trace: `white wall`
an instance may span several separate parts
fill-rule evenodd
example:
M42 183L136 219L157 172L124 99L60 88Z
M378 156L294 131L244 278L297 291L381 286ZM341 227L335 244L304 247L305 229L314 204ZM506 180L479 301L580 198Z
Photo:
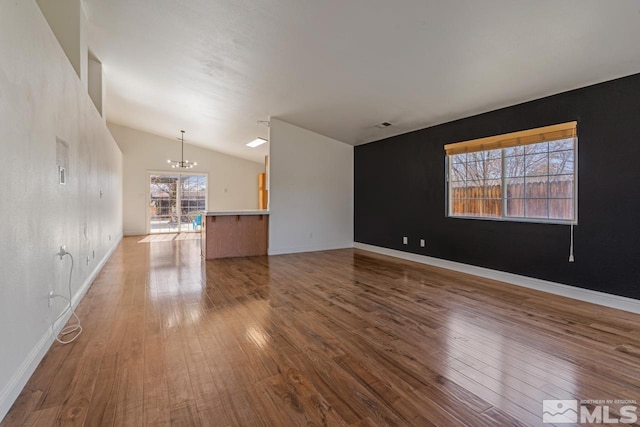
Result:
M148 171L160 171L177 172L167 164L167 159L179 160L181 155L180 140L170 139L111 123L107 124L122 151L124 160L123 175L125 184L123 199L124 208L123 223L124 235L139 235L147 233L146 212L148 206L147 199L149 188ZM195 146L185 143L185 159L195 161L199 164L188 172L197 173L208 173L208 210L258 209L258 174L264 171L264 165ZM184 139L189 139L187 130ZM178 128L175 135L180 135Z
M49 291L66 294L69 257L62 261L55 255L63 243L76 259L72 285L75 300L79 300L110 252L120 240L122 228L122 154L93 105L84 87L34 0L0 0L0 119L3 134L0 140L0 173L3 178L0 193L0 419L4 416L53 340L50 330L50 318L58 315L64 306L60 299L55 300L53 308L48 307ZM57 184L56 137L68 142L68 185ZM92 258L87 266L86 255Z
M288 253L353 247L353 147L338 141L287 123L272 117L270 128L270 177L269 188L270 192L269 255Z
M104 78L103 77L103 67L101 62L94 58L88 58L88 73L87 77L88 83L88 93L94 104L99 114L105 119L104 110L105 103L104 95L106 91Z
M86 88L87 82L88 54L87 44L86 17L83 9L81 0L37 0L38 5L68 58L76 73Z

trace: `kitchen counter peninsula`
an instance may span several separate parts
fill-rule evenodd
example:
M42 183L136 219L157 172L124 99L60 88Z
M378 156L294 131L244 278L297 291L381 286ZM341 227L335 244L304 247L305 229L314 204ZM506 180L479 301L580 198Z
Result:
M207 259L266 255L268 246L268 226L269 210L233 210L231 211L202 211L201 248L202 256Z

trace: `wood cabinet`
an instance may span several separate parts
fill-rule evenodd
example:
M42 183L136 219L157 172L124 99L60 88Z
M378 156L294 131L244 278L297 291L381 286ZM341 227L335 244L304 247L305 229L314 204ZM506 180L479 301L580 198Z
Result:
M259 209L267 209L268 197L268 191L266 187L266 173L260 173L258 176L258 194L259 198L258 203Z
M266 255L268 246L268 213L248 214L209 213L203 217L201 236L201 244L202 256L206 259Z

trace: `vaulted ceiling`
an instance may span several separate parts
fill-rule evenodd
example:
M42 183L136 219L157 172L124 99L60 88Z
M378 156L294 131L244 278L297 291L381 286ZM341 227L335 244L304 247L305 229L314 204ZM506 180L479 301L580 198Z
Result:
M186 139L195 144L261 162L267 148L250 149L244 145L251 140L269 135L266 127L256 122L272 116L350 144L359 144L618 77L640 72L640 0L548 0L526 1L500 0L400 0L233 0L83 0L89 24L88 40L90 48L103 63L107 81L107 120L167 137L178 137L180 129L187 130ZM386 121L393 125L382 130L375 125Z

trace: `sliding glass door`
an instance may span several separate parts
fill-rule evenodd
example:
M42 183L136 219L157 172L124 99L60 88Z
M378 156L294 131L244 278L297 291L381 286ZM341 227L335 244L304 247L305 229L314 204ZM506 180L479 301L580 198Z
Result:
M206 210L207 176L203 174L161 173L149 173L149 184L148 233L167 233L199 231L201 224L200 210Z

